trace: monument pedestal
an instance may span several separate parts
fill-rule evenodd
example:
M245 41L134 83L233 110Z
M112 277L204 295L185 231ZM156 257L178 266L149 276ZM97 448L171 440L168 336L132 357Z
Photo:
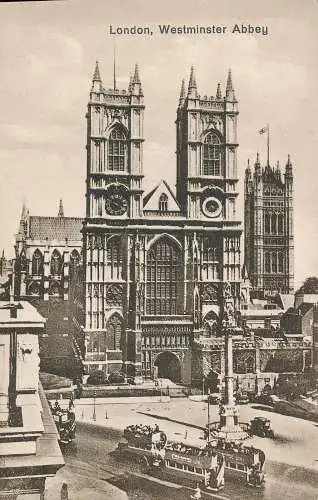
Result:
M250 436L241 426L239 422L239 413L238 408L232 405L223 405L220 410L220 421L219 428L217 431L217 437L222 438L228 441L244 440Z

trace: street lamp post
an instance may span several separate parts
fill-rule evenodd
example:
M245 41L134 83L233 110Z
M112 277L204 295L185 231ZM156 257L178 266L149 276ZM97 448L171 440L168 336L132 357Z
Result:
M93 421L96 421L96 392L94 392L93 407Z
M209 398L210 394L210 390L208 388L208 398L207 402L208 406L207 405L208 415L208 428L207 439L209 443L210 441L210 396Z

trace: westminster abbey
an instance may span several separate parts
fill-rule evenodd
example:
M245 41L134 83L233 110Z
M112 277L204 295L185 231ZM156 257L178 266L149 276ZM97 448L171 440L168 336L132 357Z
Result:
M197 384L210 374L217 378L224 370L224 341L218 336L224 291L230 287L237 315L250 330L242 339L243 327L234 345L234 367L243 387L256 391L269 380L273 381L282 364L279 356L286 357L286 346L281 347L272 330L279 322L280 312L273 309L273 304L266 304L266 294L290 294L293 286L293 177L290 159L286 167L284 180L279 168L262 167L257 159L254 172L248 167L245 180L245 267L241 259L241 222L235 219L238 190L237 151L238 104L229 70L224 91L217 83L214 96L200 95L193 67L186 85L183 80L176 112L176 191L164 179L148 193L143 190L144 168L143 162L145 101L142 82L137 64L127 89L118 89L115 78L112 88L105 88L96 62L87 109L87 139L86 214L84 219L65 217L61 202L57 217L30 216L24 207L16 240L13 281L15 299L30 300L47 319L46 334L41 343L41 368L67 374L67 370L88 373L101 369L105 374L122 371L135 381L157 377L187 384ZM294 353L288 353L288 360L295 360L296 372L307 366L307 352L298 346ZM254 326L261 327L263 321L266 341L262 342L253 337ZM260 303L249 303L253 294L259 301L265 299L263 312L256 310Z
M213 98L199 94L193 67L187 86L182 82L176 118L177 150L177 172L176 195L165 181L161 181L150 193L145 194L143 188L143 162L145 102L142 83L137 65L127 90L117 88L105 89L96 63L87 111L87 171L86 216L83 229L85 280L85 327L86 363L88 371L98 368L107 371L124 366L127 374L137 377L151 377L155 372L160 377L191 383L192 341L206 334L206 329L218 320L223 283L230 282L233 296L238 304L240 292L240 251L241 223L235 219L237 192L237 128L238 106L229 71L224 94L219 83Z

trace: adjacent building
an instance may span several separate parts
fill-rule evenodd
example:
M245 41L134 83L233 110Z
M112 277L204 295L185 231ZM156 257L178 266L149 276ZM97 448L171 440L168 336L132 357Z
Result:
M0 304L0 498L16 500L24 499L44 500L45 481L47 477L54 476L58 470L65 464L59 446L56 428L45 396L39 381L39 346L38 337L44 331L45 319L26 301L12 302L2 302Z
M62 200L60 200L57 217L32 216L24 205L22 211L15 247L15 256L12 279L14 290L14 299L19 300L27 300L47 319L45 330L40 339L41 363L42 370L70 376L82 370L81 364L82 352L80 345L72 334L73 303L70 299L72 293L70 284L77 274L77 270L82 260L82 219L74 217L65 217Z
M286 294L292 293L294 289L294 240L293 217L293 168L289 156L283 173L278 164L274 169L268 162L265 167L261 166L258 154L253 170L248 164L245 174L245 259L246 270L252 285L253 294L259 297L277 294L279 292Z

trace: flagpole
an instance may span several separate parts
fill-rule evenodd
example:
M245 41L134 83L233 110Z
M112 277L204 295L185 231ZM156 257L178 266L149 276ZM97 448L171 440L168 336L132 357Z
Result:
M270 132L269 125L267 125L267 166L270 166L270 161L269 163L270 155L270 145L269 147L270 141Z

